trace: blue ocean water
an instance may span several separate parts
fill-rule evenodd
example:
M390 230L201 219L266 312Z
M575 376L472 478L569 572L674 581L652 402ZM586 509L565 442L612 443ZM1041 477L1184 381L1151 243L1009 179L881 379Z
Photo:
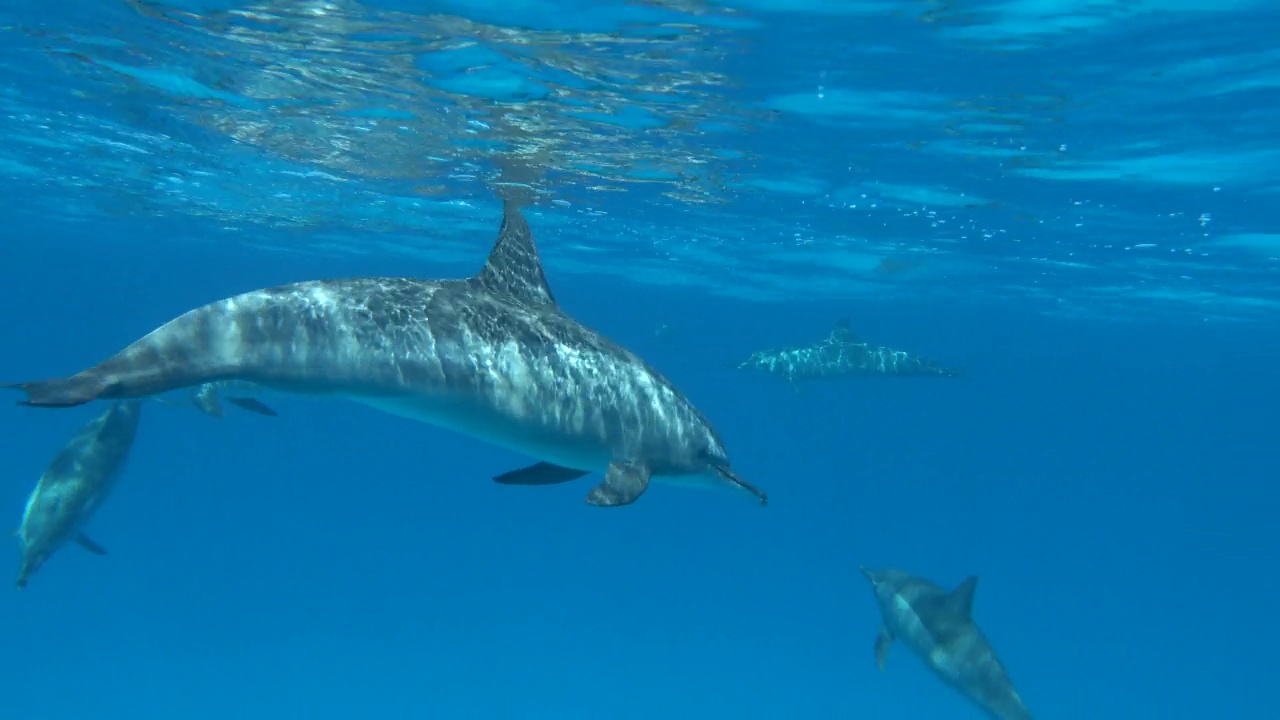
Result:
M1265 0L980 0L305 1L8 2L0 5L1 382L75 373L190 308L254 288L314 278L368 275L465 276L478 270L498 232L503 182L537 189L526 213L565 311L642 355L687 394L723 435L738 473L770 493L765 509L735 493L657 485L627 508L590 508L582 499L599 476L552 487L499 487L490 477L530 462L520 454L343 401L270 393L275 419L235 410L219 421L185 407L148 402L125 476L87 528L107 557L66 546L22 589L0 595L0 719L413 718L981 718L900 645L879 672L871 650L881 617L858 565L899 567L948 587L979 576L974 613L1037 719L1271 717L1277 557L1276 420L1280 342L1279 13ZM921 353L962 369L961 378L847 377L798 385L734 367L754 351L821 340L842 316L865 339ZM1 403L0 508L17 527L26 498L52 457L104 404L50 411Z

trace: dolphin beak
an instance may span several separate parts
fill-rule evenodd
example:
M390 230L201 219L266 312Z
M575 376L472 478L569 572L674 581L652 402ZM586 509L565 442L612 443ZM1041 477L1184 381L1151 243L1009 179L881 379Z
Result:
M768 502L767 494L757 487L739 477L736 473L726 467L716 467L715 470L720 477L735 486L750 493L759 499L762 506L766 506Z
M871 582L874 584L875 582L874 572L866 567L859 564L858 568L861 573Z

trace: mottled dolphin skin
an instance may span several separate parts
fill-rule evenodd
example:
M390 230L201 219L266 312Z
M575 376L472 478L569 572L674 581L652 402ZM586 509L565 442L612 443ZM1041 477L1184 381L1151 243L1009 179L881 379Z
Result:
M971 576L949 592L926 580L895 569L875 571L859 567L871 584L883 618L883 624L875 642L876 663L883 671L888 650L895 639L900 639L944 681L980 707L994 720L1031 720L1032 716L1013 686L1005 669L971 615L977 578Z
M598 506L630 505L647 489L651 477L743 490L766 502L766 494L735 475L719 436L704 416L666 379L637 356L563 313L547 284L532 234L520 210L507 202L499 236L482 271L469 278L437 280L386 277L310 281L248 292L200 307L171 320L101 363L68 377L13 385L29 395L24 405L55 407L78 405L99 398L139 397L205 383L240 379L277 391L346 397L384 411L450 429L532 456L542 462L494 478L506 484L543 484L568 481L597 470L606 479L587 494L587 503Z
M21 525L17 532L21 553L21 565L16 584L20 588L26 587L30 577L69 540L96 554L105 555L106 551L83 533L83 528L112 491L124 467L134 441L141 413L141 401L125 400L112 403L104 412L78 431L49 464L26 503Z
M944 367L933 361L886 347L873 345L859 340L852 331L848 319L842 319L824 340L808 345L755 352L737 368L760 370L779 376L793 384L799 381L845 376L906 375L958 376L958 371Z

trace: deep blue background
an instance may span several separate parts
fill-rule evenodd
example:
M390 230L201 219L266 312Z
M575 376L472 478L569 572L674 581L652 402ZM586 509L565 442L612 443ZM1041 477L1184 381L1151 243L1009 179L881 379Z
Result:
M460 436L342 402L273 396L279 419L232 411L221 422L184 409L148 404L127 476L91 528L106 558L66 547L20 592L0 592L0 717L165 719L413 717L624 718L685 717L978 717L899 646L881 674L871 653L879 616L857 564L898 566L949 586L971 573L981 577L974 611L1038 719L1267 717L1276 642L1276 413L1278 328L1256 324L1142 326L1045 318L1007 305L793 305L732 302L556 272L550 282L567 311L641 353L676 382L719 426L741 474L771 493L767 509L736 494L656 485L630 508L597 509L582 502L594 478L552 488L499 488L487 478L529 460ZM70 234L58 224L13 226L0 248L0 381L25 380L79 370L187 308L254 287L315 277L367 274L461 275L477 269L493 237L476 237L474 268L380 259L312 260L248 251L227 239L195 245L165 241L206 232L198 225L112 220ZM727 367L755 349L820 338L845 313L863 337L929 354L966 370L961 379L856 379L792 389ZM25 497L60 444L102 407L40 411L3 404L0 504L16 526ZM666 321L676 332L660 341L653 330Z

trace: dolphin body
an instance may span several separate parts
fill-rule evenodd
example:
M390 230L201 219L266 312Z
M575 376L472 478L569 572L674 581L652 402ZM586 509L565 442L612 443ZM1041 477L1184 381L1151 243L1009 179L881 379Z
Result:
M499 483L535 485L566 482L600 470L606 477L586 495L589 505L618 506L635 502L654 478L744 490L766 504L766 494L734 474L721 439L705 417L665 378L638 357L563 312L549 288L530 228L518 208L507 202L499 235L483 270L469 278L434 280L387 277L308 281L248 292L200 307L171 320L99 364L67 377L9 385L27 392L26 406L68 407L99 399L139 397L212 382L245 381L278 391L344 397L393 414L451 429L533 457L542 462L494 477Z
M239 408L258 414L273 417L278 416L278 412L265 403L251 396L255 390L261 391L252 384L241 381L220 381L204 383L179 395L184 399L179 400L161 395L154 398L157 402L170 406L181 406L189 404L208 416L219 419L224 417L223 399ZM237 391L237 394L230 394L228 390Z
M755 352L737 368L759 370L779 376L793 384L799 381L847 376L895 375L900 376L958 376L959 372L927 359L887 347L873 345L859 340L853 332L848 319L842 319L825 339L813 344Z
M216 418L222 418L224 411L221 403L222 399L245 410L267 416L279 416L275 410L261 401L249 396L254 387L248 383L232 381L202 383L191 395L190 400L201 412ZM231 394L227 391L239 391L239 394Z
M96 554L105 555L106 551L84 533L83 528L112 491L125 465L134 441L141 413L141 401L124 400L113 403L102 413L77 432L49 464L26 503L21 525L17 533L22 556L17 582L19 588L25 587L30 577L56 552L70 540Z
M875 642L875 657L880 670L884 669L888 650L895 639L901 639L940 678L981 708L994 720L1031 720L1032 716L1014 687L1005 669L971 615L977 578L970 576L949 592L926 580L895 569L875 571L859 567L870 582L883 617L883 624Z

